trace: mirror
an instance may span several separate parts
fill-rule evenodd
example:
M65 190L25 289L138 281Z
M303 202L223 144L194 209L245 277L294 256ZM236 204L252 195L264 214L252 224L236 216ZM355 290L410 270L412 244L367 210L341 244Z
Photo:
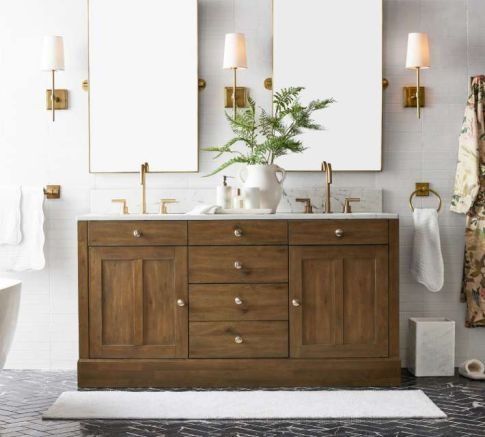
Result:
M141 162L149 162L151 172L198 172L198 45L197 0L162 1L158 0L89 0L89 73L90 171L94 173L103 172L138 172Z
M306 87L304 103L312 99L333 97L337 102L327 109L318 113L315 118L327 130L307 132L300 137L308 148L304 153L283 157L277 163L287 170L302 171L320 170L321 161L331 162L334 170L347 171L381 171L382 131L382 0L273 0L273 67L273 90L293 86L302 86Z

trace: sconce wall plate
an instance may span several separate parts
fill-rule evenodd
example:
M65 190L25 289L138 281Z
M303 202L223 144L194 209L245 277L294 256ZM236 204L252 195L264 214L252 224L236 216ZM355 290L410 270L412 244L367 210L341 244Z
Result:
M239 108L247 108L248 89L245 87L236 87L236 106ZM233 108L233 103L232 99L233 91L233 87L225 87L224 98L224 102L225 108Z
M264 85L265 89L270 90L270 92L273 88L273 81L271 77L264 79Z
M63 110L68 109L68 90L64 89L55 89L54 96L55 106L55 110ZM46 110L52 110L52 90L46 90Z
M416 87L414 86L403 87L403 106L406 108L412 107L415 108L417 107L416 96ZM420 87L419 94L420 103L420 107L426 107L425 96L425 87Z

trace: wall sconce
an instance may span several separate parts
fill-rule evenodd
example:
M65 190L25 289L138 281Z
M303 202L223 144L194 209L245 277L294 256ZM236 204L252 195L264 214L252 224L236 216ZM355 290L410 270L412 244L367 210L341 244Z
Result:
M226 107L232 107L228 105L228 92L229 92L234 114L235 117L236 113L237 107L246 107L247 89L242 87L237 87L237 69L247 69L247 56L245 35L241 33L230 33L225 35L225 45L224 52L223 69L233 69L233 88L226 88L225 93Z
M44 36L41 65L41 70L51 72L52 84L51 89L46 91L47 105L47 110L52 110L52 121L55 121L55 110L63 109L67 109L68 105L68 91L64 89L55 89L55 71L64 71L64 48L62 36Z
M421 69L426 69L430 67L430 56L428 35L425 33L410 33L408 36L408 41L406 63L406 69L416 69L416 87L404 87L404 107L417 107L417 117L420 118L421 114L421 107L425 107L425 88L420 86L420 73Z

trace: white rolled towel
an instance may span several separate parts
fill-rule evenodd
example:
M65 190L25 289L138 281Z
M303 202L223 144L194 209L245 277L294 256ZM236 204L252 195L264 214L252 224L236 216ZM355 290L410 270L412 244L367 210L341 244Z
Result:
M476 359L471 359L462 363L459 368L459 373L463 376L475 380L485 380L485 365L480 360Z

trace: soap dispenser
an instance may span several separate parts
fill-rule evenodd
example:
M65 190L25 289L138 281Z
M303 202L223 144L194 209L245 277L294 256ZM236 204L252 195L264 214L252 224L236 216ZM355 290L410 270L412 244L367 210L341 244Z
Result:
M216 204L224 209L228 209L231 208L232 198L232 187L227 185L227 180L230 176L223 175L223 184L218 186L216 192Z

